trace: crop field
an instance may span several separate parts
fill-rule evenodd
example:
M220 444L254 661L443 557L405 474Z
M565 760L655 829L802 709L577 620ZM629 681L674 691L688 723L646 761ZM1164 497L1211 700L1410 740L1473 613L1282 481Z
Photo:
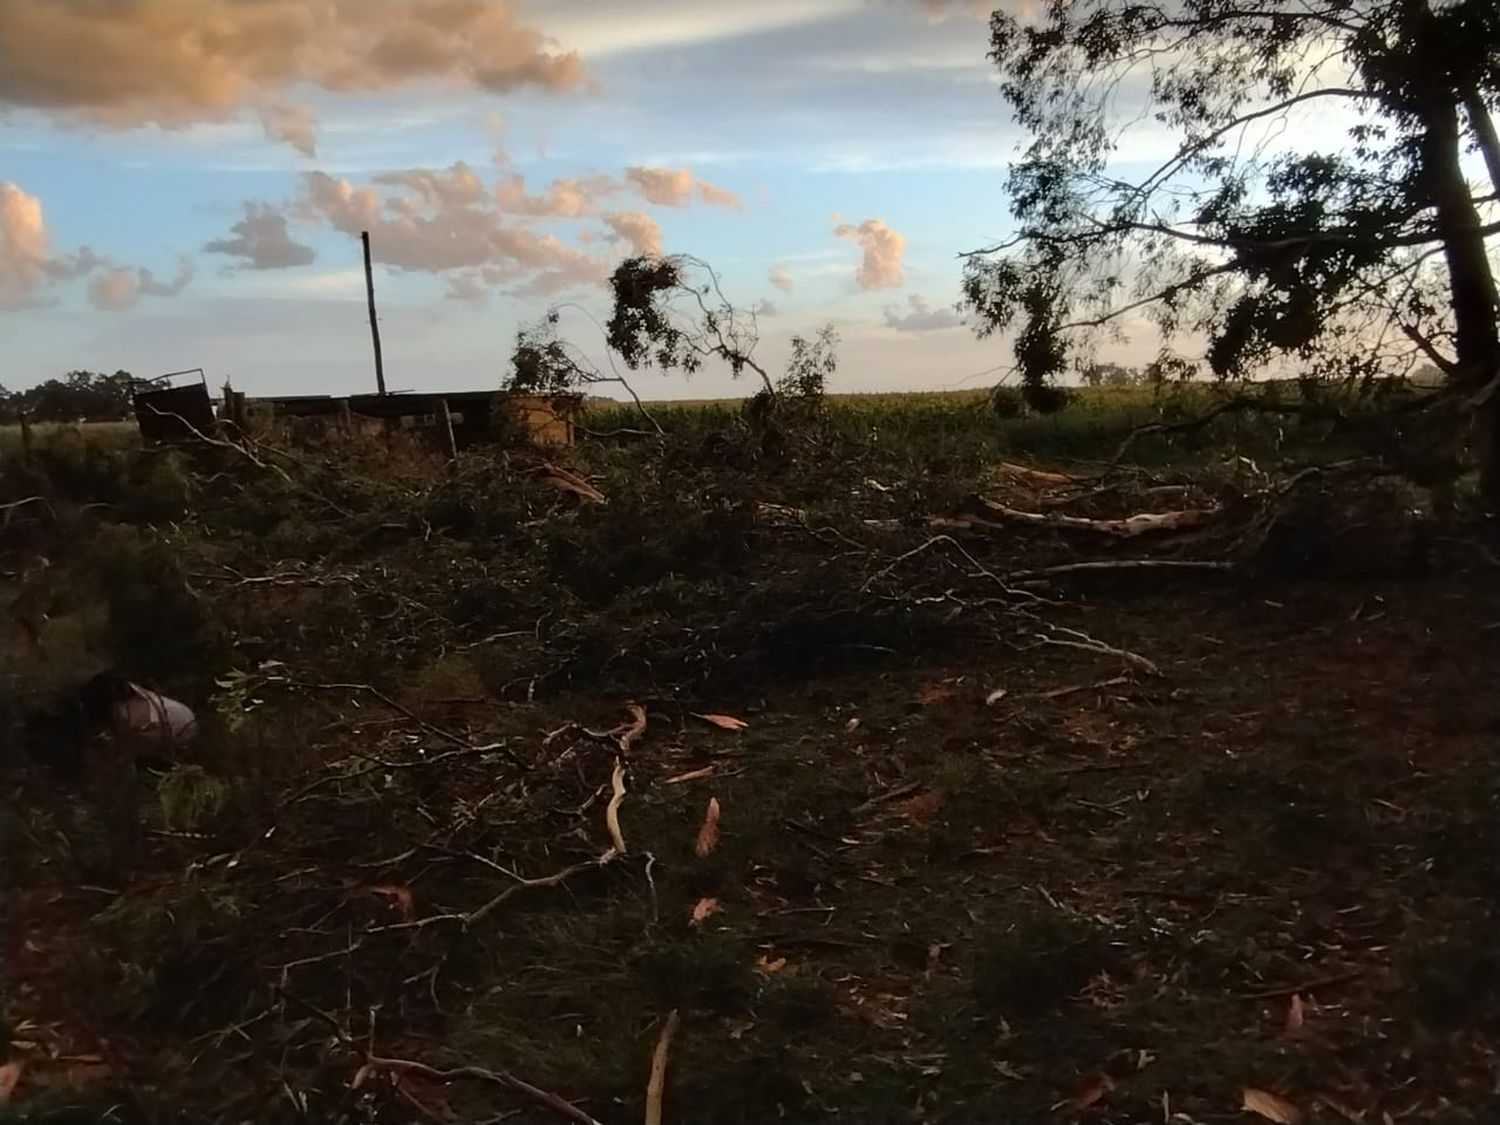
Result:
M9 1112L26 1121L567 1121L966 1123L1081 1119L1105 1122L1484 1122L1496 1103L1500 960L1493 938L1500 595L1466 477L1389 453L1420 448L1424 415L1387 399L1260 388L1253 408L1205 386L1083 393L1055 415L998 411L986 394L846 396L763 417L737 402L647 403L660 435L631 407L592 403L575 447L474 446L450 463L420 430L362 437L264 432L239 445L145 448L118 427L53 428L25 456L3 435L6 755L6 1020L13 1045ZM48 769L25 724L105 666L191 704L204 728L194 759L141 781L139 847L121 867L81 783Z

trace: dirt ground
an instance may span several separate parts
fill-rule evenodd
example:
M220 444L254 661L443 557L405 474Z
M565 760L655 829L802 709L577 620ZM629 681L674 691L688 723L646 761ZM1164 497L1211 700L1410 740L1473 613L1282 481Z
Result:
M387 1099L435 1119L474 1120L510 1105L524 1122L553 1116L485 1082L366 1081L351 1091L364 1051L445 1065L455 1060L509 1070L611 1122L635 1119L658 1026L671 1007L683 1011L667 1084L670 1121L979 1121L1079 1114L1107 1121L1240 1119L1245 1087L1279 1096L1314 1120L1482 1120L1496 1102L1493 930L1495 669L1500 605L1489 582L1436 579L1396 584L1202 590L1096 606L1077 616L1160 665L1159 678L1068 649L987 644L938 662L699 702L749 724L730 732L651 699L619 815L628 854L556 887L524 888L482 922L360 934L360 930L469 908L494 893L496 873L441 849L365 846L346 859L282 852L274 835L229 857L162 836L131 895L234 861L280 885L254 924L265 944L237 965L200 950L157 973L209 973L171 998L213 997L169 1034L101 1019L97 1004L56 960L112 895L37 872L15 894L9 936L12 1036L24 1042L27 1083L99 1084L139 1111L169 1091L218 1116L280 1097L315 1112L378 1119ZM509 746L540 762L552 808L526 808L505 789L481 815L502 836L507 816L549 821L558 842L507 860L533 875L593 857L608 843L595 794L611 771L594 739L544 733L571 719L611 726L610 701L577 697L506 709ZM283 1059L239 1029L235 977L281 964L275 931L297 925L325 933L324 950L278 970L284 1020L328 1025ZM489 799L496 767L466 759L388 774L392 800ZM692 847L710 796L722 809L719 845L703 858ZM374 750L392 742L377 720L360 728ZM471 704L441 704L447 723ZM339 948L366 943L342 965Z

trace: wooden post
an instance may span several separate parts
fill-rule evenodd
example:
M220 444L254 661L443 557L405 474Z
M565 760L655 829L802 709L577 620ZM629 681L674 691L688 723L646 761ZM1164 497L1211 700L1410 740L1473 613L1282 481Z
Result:
M446 399L439 399L437 405L437 411L439 434L446 457L450 461L455 461L457 457L456 441L453 429L451 413Z
M348 398L340 399L339 414L340 426L346 434L352 435L356 432L351 408Z
M33 440L29 414L24 411L19 414L20 433L22 452L24 458L29 460L33 450Z
M382 354L375 303L369 231L362 231L361 235L366 283L369 318L372 336L378 394L383 396L387 393L384 375Z

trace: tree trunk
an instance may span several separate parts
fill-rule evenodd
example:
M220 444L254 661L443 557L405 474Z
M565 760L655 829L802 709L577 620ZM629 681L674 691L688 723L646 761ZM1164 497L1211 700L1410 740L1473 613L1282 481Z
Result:
M1455 325L1456 370L1453 375L1462 391L1473 394L1500 376L1500 325L1496 325L1500 299L1486 250L1480 217L1461 167L1461 137L1457 101L1452 99L1433 98L1420 108L1426 130L1423 145L1423 177L1434 208L1449 278ZM1493 509L1500 507L1500 401L1493 393L1477 418L1477 448L1484 501Z

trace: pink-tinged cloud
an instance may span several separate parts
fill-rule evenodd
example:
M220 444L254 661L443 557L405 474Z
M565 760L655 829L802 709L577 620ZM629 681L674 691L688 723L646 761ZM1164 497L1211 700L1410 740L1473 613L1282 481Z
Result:
M78 278L90 277L89 295L96 307L122 311L133 307L144 296L175 296L191 281L194 271L192 261L183 257L174 280L159 282L150 270L128 268L101 257L87 247L66 255L52 256L49 249L50 239L40 201L11 180L0 183L0 310L29 308L46 304L53 300L51 289Z
M13 181L0 182L0 308L21 308L33 303L51 280L48 253L49 240L39 199L25 192Z
M612 241L622 241L628 244L634 254L660 256L662 252L662 235L659 225L648 215L639 211L611 212L603 216L603 221L613 233Z
M241 259L240 268L255 270L285 269L308 265L316 258L312 247L294 241L290 235L286 216L271 206L262 203L246 202L244 217L231 227L231 236L211 241L203 247L204 252L227 255Z
M320 223L357 238L361 231L369 231L374 259L399 269L442 274L477 271L491 285L524 280L523 292L555 293L576 285L602 284L611 264L502 214L489 191L472 191L463 170L444 173L414 170L379 176L378 184L399 189L393 195L320 172L305 174L297 212L306 221Z
M905 247L905 238L879 218L867 218L856 224L841 223L833 229L835 236L854 239L863 251L862 260L855 272L855 280L859 287L866 290L889 288L899 285L902 279L902 258Z
M171 281L158 281L151 270L141 268L109 267L93 275L88 286L88 296L94 307L103 311L126 312L134 309L143 296L174 297L192 281L195 271L192 261L184 257Z
M793 277L783 264L778 262L772 264L767 275L770 283L783 292L791 292L794 288L795 283Z
M312 87L336 93L379 91L425 84L500 93L528 87L565 91L585 85L584 67L576 53L557 50L541 32L518 21L511 4L498 0L0 0L0 103L111 125L130 126L151 123L172 127L230 117L248 107L275 106L293 88ZM288 139L300 145L311 140L297 128Z
M610 176L599 175L582 178L562 178L551 181L539 196L526 193L524 176L516 173L499 178L494 189L495 201L500 210L511 214L538 217L555 217L576 218L596 213L600 200L616 194L621 190L620 183Z
M633 165L626 168L624 175L626 180L646 202L661 206L678 207L686 206L695 191L701 200L710 205L737 209L741 202L734 192L698 178L686 166L675 170L666 168Z

